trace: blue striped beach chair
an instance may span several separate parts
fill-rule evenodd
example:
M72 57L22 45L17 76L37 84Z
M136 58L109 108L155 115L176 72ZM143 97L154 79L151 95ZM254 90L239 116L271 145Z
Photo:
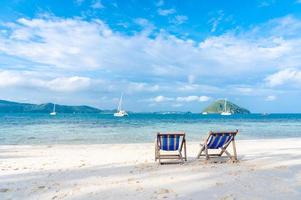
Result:
M237 156L235 142L235 137L238 133L238 130L230 132L214 132L210 131L208 136L204 143L205 144L201 144L201 149L197 157L198 158L200 158L200 156L205 156L207 161L211 156L217 156L221 157L224 153L233 161L237 161ZM233 155L230 154L227 150L227 149L230 144L231 143L232 143L233 151ZM210 154L208 151L211 150L220 150L220 153Z
M185 133L157 133L157 137L155 147L155 161L159 160L159 163L162 164L162 160L168 160L166 159L173 160L177 160L182 162L187 161L186 146L186 144ZM183 154L183 150L184 152L184 157Z

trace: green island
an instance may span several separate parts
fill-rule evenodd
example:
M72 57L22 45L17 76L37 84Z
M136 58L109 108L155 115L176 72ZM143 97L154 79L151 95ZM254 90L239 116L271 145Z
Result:
M221 99L214 102L204 109L202 112L205 113L205 112L209 114L219 114L225 111L225 100ZM250 111L235 104L229 101L226 101L226 111L231 113L234 114L248 114L252 113Z

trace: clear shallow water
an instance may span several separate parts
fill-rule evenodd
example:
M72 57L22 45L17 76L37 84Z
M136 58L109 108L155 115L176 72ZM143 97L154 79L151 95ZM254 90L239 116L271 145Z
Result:
M209 130L232 130L239 129L239 139L274 138L301 137L301 114L273 114L265 116L258 114L225 116L217 115L183 114L132 114L126 118L115 118L111 115L105 114L59 114L53 117L46 114L0 114L0 144L87 144L116 143L129 143L150 142L154 141L156 132L161 131L186 131L188 141L199 141L207 134Z

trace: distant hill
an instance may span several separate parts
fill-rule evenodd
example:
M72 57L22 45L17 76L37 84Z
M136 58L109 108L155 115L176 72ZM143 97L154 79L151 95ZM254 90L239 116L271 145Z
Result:
M54 103L38 104L21 103L1 100L0 100L0 113L21 113L25 112L32 113L48 113L52 112ZM88 106L82 105L84 106L74 106L60 105L56 104L56 112L61 113L110 113L115 111L106 110L102 110Z
M206 112L210 114L216 114L220 113L224 111L224 100L217 100L211 104L201 112ZM233 114L250 114L250 111L235 104L229 101L226 101L227 105L226 104L227 111L231 112Z

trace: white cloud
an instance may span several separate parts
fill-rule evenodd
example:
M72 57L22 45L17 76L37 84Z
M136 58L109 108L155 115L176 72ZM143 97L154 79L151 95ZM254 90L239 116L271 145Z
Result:
M13 72L5 71L0 71L0 88L3 87L3 88L6 87L14 86L21 83L23 79L22 78L20 75L12 73Z
M180 25L184 23L188 20L188 17L184 15L177 15L171 20L170 21L170 22L176 25Z
M211 98L207 96L187 96L185 97L178 97L177 96L176 101L181 102L194 102L192 101L204 102L209 101Z
M199 97L197 96L188 96L186 97L177 97L176 100L180 102L187 102L198 101L199 99Z
M265 100L266 101L274 101L278 98L277 97L273 95L270 95L266 97Z
M15 87L41 88L54 91L69 92L74 92L89 88L91 84L90 78L86 77L73 76L69 77L61 77L53 78L41 75L39 73L27 71L8 71L2 70L0 73L0 88Z
M176 91L188 93L203 91L206 91L206 93L218 93L222 92L222 88L213 86L211 85L195 84L188 84L178 83L176 89L178 90Z
M187 102L185 103L192 102L203 102L208 101L212 98L211 97L205 96L187 96L174 98L172 97L168 97L160 95L153 98L147 100L149 101L157 103L168 102L176 102L172 105L181 105L182 106L181 102ZM181 106L177 106L179 107Z
M211 98L212 97L204 96L200 96L199 99L200 102L205 102L210 100Z
M242 64L247 65L251 65L254 60L257 62L263 62L261 63L268 62L273 63L271 59L276 59L283 55L286 55L291 49L286 41L279 39L274 39L272 38L264 40L259 40L255 42L250 41L241 38L237 38L232 35L225 35L217 37L212 37L205 40L205 41L199 44L201 49L209 51L208 54L210 56L214 56L213 52L220 56L215 56L215 60L226 65L233 62ZM234 65L232 69L236 69ZM228 61L225 59L229 59Z
M237 87L234 89L241 93L246 94L250 94L254 92L254 89L250 87L243 87L239 86L241 87Z
M160 95L161 96L157 96L155 97L150 99L150 101L158 103L170 101L174 100L172 99L174 98L167 97Z
M273 93L271 94L283 95L286 91L278 88L276 89L269 87L266 86L266 84L260 84L262 83L255 85L254 84L248 85L228 85L228 86L224 88L224 93L231 96L231 95L240 96L242 97L245 96L250 99L256 98L259 97L264 98L270 94Z
M126 83L128 86L127 92L155 92L160 90L160 86L157 84L152 85L150 84L138 82L139 83L135 82L130 82L132 83Z
M301 72L300 70L292 69L285 69L273 74L268 76L265 80L269 86L273 87L278 86L280 86L286 84L297 84L297 86L300 86L301 84Z
M165 16L170 15L176 13L176 10L174 9L163 9L159 8L158 10L158 14L162 16Z
M240 79L249 73L262 73L283 65L290 67L296 67L301 60L300 56L301 52L301 40L269 37L253 39L253 33L238 36L229 33L216 37L209 37L199 43L195 41L181 39L162 31L152 38L148 36L153 30L153 26L147 19L135 19L137 23L149 31L143 31L132 36L123 35L112 30L100 20L87 22L77 19L53 18L29 19L19 19L17 23L11 23L6 25L10 32L0 34L0 52L28 60L39 65L43 64L53 68L84 71L89 70L102 70L112 72L124 77L146 75L152 77L168 77L169 81L176 80L193 75L195 85L200 76L211 77L213 70L215 78L239 75Z
M252 29L253 34L259 35L261 37L270 36L268 37L273 36L274 38L279 37L281 38L292 39L291 37L300 38L301 24L300 19L297 18L291 15L288 15L283 17L273 19L261 25L256 27Z
M46 87L47 87L52 90L57 91L65 91L69 92L81 90L88 88L91 84L91 82L90 78L84 77L74 76L72 77L62 77L56 78L50 81L45 83Z
M104 8L104 6L101 1L102 0L95 0L94 2L93 0L91 7L95 9L99 9Z
M258 93L256 88L260 88L260 97L265 97L270 94L278 94L266 89L270 86L274 87L289 84L299 84L301 56L301 20L290 16L272 20L249 30L228 32L215 37L208 37L201 41L196 41L179 37L162 30L158 32L156 28L146 19L140 19L133 21L142 27L142 31L127 35L113 30L101 20L95 20L85 21L79 18L68 19L50 16L42 18L28 19L21 18L15 22L3 23L0 29L0 53L16 60L24 60L31 65L21 67L31 70L50 71L56 74L51 76L16 74L8 79L8 72L1 72L0 77L4 81L0 83L4 88L9 85L22 88L24 84L39 87L48 90L55 88L49 86L49 82L58 78L67 85L73 81L68 79L75 76L87 78L93 74L90 84L94 84L95 79L107 78L105 87L87 87L89 81L85 79L76 79L79 90L85 88L89 89L104 88L108 92L132 91L134 93L151 92L153 96L160 95L186 97L191 94L197 94L201 92L205 94L221 94L228 90L238 95ZM246 87L236 88L238 84L247 86ZM278 73L266 76L274 71ZM63 87L71 90L69 86ZM27 82L24 77L29 77ZM261 89L258 85L263 85Z
M144 18L138 18L134 19L134 22L139 25L143 28L143 32L142 30L141 35L143 35L148 36L155 28L155 26L148 20Z
M99 21L91 22L91 23L73 19L57 19L55 18L50 20L38 19L30 20L22 18L17 21L19 22L12 25L12 32L10 36L0 35L0 45L1 43L0 51L1 51L9 55L17 56L30 61L54 66L59 68L80 69L94 69L102 66L97 56L100 51L96 46L101 44L103 39L111 34L111 30L107 28L103 23ZM22 32L22 37L10 37Z
M219 24L222 20L224 16L224 12L221 10L220 9L217 13L217 16L213 17L209 20L209 25L210 23L212 27L211 28L211 32L215 32Z

